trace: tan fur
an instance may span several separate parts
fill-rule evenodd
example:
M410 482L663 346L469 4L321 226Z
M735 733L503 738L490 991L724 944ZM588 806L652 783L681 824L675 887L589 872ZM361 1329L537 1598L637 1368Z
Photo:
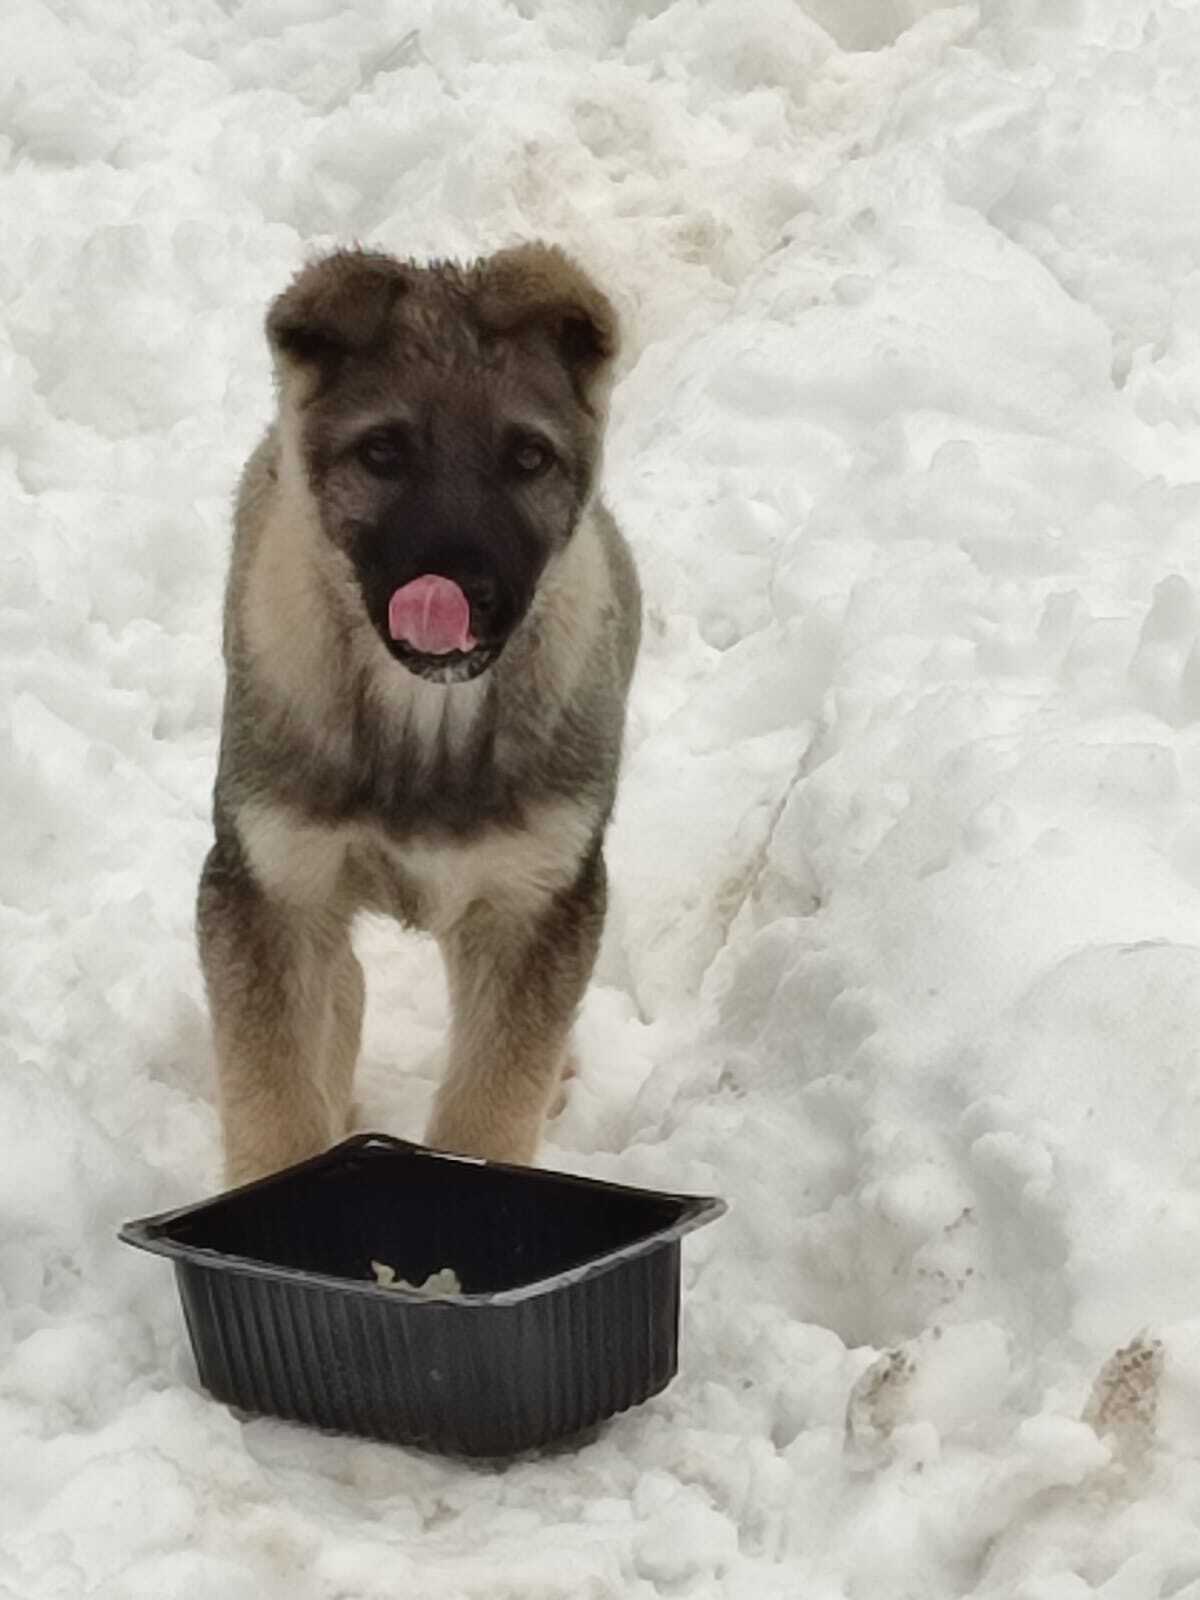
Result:
M337 678L329 671L335 640L348 605L338 593L345 585L344 573L317 527L288 423L295 424L286 410L281 425L276 482L267 481L269 459L264 453L252 459L241 496L242 508L254 518L257 534L236 603L239 618L257 666L284 697L305 707L306 720L338 739ZM351 616L352 637L361 635L363 649L370 644L365 624Z
M553 684L556 695L565 700L578 684L598 630L601 608L611 600L610 583L594 526L587 520L546 578L534 604L541 626L543 645L531 668L546 687Z
M286 973L265 939L252 937L250 947L262 958L260 966L247 963L247 941L230 942L218 919L209 919L203 943L214 1026L220 1108L226 1143L226 1169L230 1182L240 1182L301 1160L347 1134L352 1079L359 1048L364 994L362 971L350 945L348 920L292 909L287 928L262 930L286 943Z
M251 868L262 886L291 905L317 907L327 905L336 895L350 838L348 830L314 823L267 802L249 802L240 809L235 822Z

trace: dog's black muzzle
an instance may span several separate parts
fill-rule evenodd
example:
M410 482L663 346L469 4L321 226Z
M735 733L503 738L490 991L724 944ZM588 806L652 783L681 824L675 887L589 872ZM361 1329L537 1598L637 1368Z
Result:
M495 551L477 542L428 541L419 547L400 537L365 528L356 534L350 553L369 618L392 657L416 675L433 682L458 683L473 680L493 665L528 609L545 561L535 560L511 538L498 541ZM468 601L474 648L430 655L390 636L389 607L394 592L421 576L440 576L456 583Z

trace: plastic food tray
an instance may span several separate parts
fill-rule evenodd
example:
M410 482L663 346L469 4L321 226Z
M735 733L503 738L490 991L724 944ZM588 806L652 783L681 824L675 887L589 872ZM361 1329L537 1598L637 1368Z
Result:
M366 1133L276 1175L193 1206L125 1225L124 1242L171 1258L200 1378L210 1393L232 1406L335 1430L471 1456L506 1457L580 1433L662 1390L677 1371L681 1237L724 1212L722 1200L641 1190L553 1172L455 1157L382 1135ZM455 1270L464 1292L435 1298L375 1283L373 1259L416 1285L444 1267Z

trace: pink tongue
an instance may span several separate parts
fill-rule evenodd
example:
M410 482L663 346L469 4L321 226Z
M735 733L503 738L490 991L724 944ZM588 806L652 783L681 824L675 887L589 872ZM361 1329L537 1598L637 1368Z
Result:
M392 639L404 643L424 654L442 655L455 651L470 651L477 643L470 629L470 609L468 600L459 586L450 579L434 575L424 575L396 590L391 597L388 613L389 632Z

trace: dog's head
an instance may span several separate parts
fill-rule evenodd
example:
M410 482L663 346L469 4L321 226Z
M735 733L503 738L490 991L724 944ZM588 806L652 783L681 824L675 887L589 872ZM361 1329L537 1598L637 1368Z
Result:
M367 616L394 657L420 676L445 683L473 678L492 664L527 612L547 563L568 543L593 490L617 334L617 318L607 299L566 255L554 247L526 244L465 267L438 263L426 267L366 251L340 251L305 268L270 308L266 324L281 384L284 425L292 430L323 533L349 560Z

